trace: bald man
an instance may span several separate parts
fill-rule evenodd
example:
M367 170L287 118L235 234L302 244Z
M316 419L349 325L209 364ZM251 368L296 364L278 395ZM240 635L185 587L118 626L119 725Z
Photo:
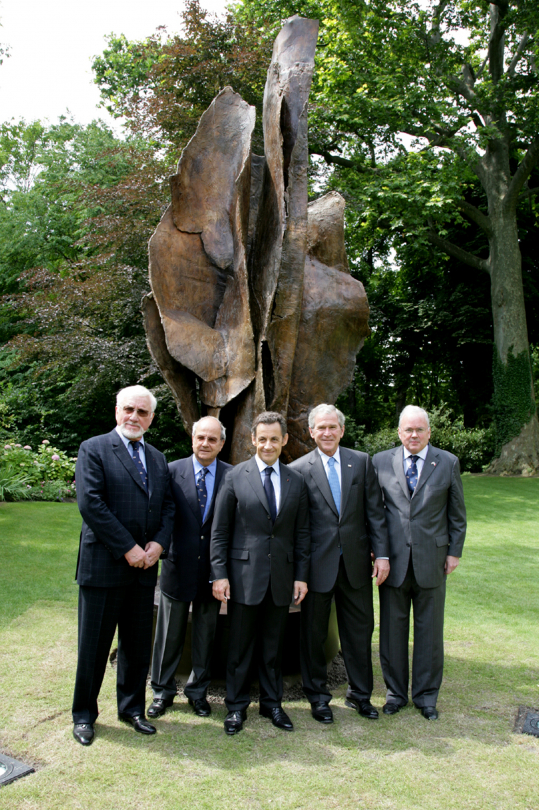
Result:
M213 597L210 579L209 547L215 499L227 471L231 466L216 458L223 447L226 435L224 426L215 417L204 417L193 425L192 436L193 454L187 458L175 461L169 465L173 498L176 506L176 516L169 554L162 564L160 583L161 593L157 621L151 672L153 700L146 713L153 718L161 716L172 704L177 691L177 685L174 677L183 652L190 606L192 602L192 670L184 690L195 713L202 717L210 716L211 710L206 695L210 680L210 667L220 602Z

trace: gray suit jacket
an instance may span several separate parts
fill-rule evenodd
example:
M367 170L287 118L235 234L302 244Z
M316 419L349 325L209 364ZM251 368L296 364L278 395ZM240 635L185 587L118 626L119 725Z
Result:
M318 448L294 462L288 467L299 471L304 477L307 487L309 502L311 541L311 572L309 586L310 590L323 593L331 591L337 578L341 551L351 587L358 588L370 582L372 573L371 549L376 557L389 557L389 550L383 505L373 466L368 454L341 447L341 513L339 517Z
M420 587L431 588L439 586L443 580L446 555L461 557L466 531L466 513L458 458L450 453L430 445L414 495L410 497L403 466L403 445L377 454L373 459L384 501L389 537L391 570L385 584L398 588L405 579L411 552L416 580Z
M262 602L271 579L271 590L274 602L278 606L288 605L292 601L294 580L308 582L310 553L309 516L307 494L303 476L280 463L281 489L280 509L273 525L258 467L254 458L239 464L228 472L220 488L215 507L210 548L211 580L229 578L232 600L245 605L256 605Z

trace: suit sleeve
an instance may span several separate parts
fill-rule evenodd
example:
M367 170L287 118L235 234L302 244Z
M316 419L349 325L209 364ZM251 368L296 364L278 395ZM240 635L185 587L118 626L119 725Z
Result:
M366 462L365 479L365 510L369 537L372 550L376 558L383 557L389 558L389 543L382 494L378 481L373 461L368 457Z
M463 489L460 471L459 459L455 458L452 468L451 475L451 484L448 492L447 509L447 513L449 544L447 554L450 556L461 557L466 533L466 513Z
M309 579L310 565L310 552L311 540L309 522L309 503L306 484L302 475L301 477L301 488L295 526L294 551L294 580L308 583Z
M77 498L78 507L84 521L91 530L97 540L103 543L115 559L119 559L136 545L135 539L116 517L111 510L105 500L106 483L102 459L96 445L89 442L83 442L79 450L76 466Z
M212 527L210 546L210 577L211 581L228 578L228 571L227 567L229 542L233 532L237 500L232 480L232 476L227 474L219 490L216 501Z
M161 545L163 549L162 557L166 558L171 542L174 524L175 510L176 509L171 488L171 477L168 465L163 456L163 464L165 469L166 475L162 504L161 505L161 524L157 532L151 539Z

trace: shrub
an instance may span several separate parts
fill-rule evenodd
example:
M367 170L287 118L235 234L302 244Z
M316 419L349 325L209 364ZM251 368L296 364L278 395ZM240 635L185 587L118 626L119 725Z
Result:
M28 483L33 486L50 481L61 482L66 485L72 482L74 477L76 459L70 458L63 452L51 446L48 440L43 440L36 453L29 445L24 446L12 441L5 442L3 447L0 451L0 471L8 467L18 471L20 475L25 477Z
M29 498L30 489L27 478L21 475L20 471L7 465L0 468L0 501L16 501Z
M38 501L62 501L66 499L70 499L76 497L76 492L74 483L68 484L61 480L49 480L33 486L28 489L28 496L31 500Z

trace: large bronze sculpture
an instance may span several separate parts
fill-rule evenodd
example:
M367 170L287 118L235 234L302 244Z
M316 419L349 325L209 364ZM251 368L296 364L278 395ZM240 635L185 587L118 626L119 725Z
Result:
M187 431L202 413L218 416L227 426L228 440L221 456L235 464L253 454L249 427L255 414L273 409L287 416L290 436L285 462L298 457L312 448L307 425L308 409L320 402L334 402L353 374L355 358L368 332L368 304L362 284L350 276L344 245L344 199L334 191L308 205L307 174L308 159L307 104L313 71L318 22L293 16L284 26L275 42L264 95L264 158L250 152L256 111L228 86L221 91L201 118L197 131L180 156L177 173L171 179L172 201L150 241L150 277L152 292L144 300L145 326L149 348L173 394Z

